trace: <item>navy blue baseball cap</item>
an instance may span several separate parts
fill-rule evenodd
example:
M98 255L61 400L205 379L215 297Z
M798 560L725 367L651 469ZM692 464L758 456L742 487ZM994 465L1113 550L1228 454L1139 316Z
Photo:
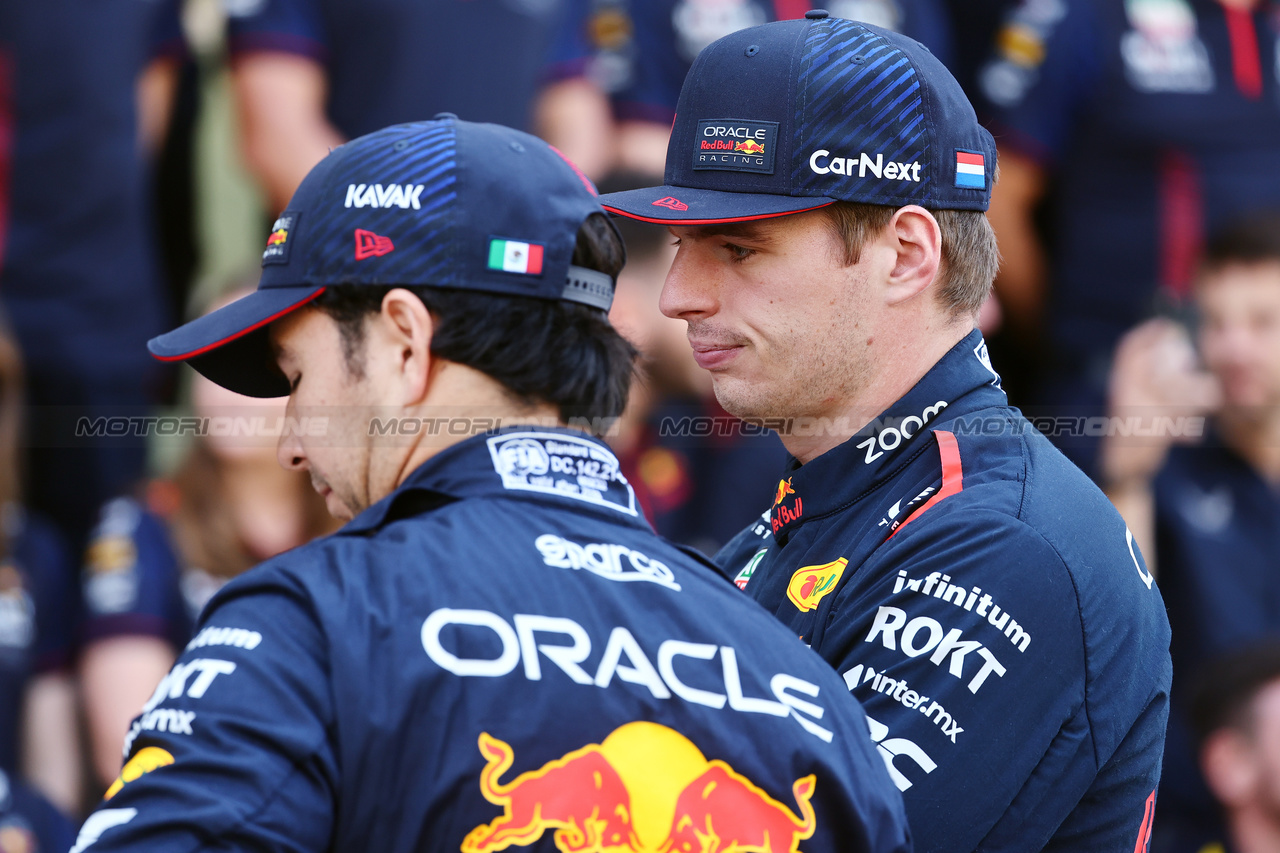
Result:
M717 224L781 216L823 207L839 200L897 207L914 203L930 209L987 210L996 162L996 145L952 74L922 45L904 35L814 11L801 20L775 22L735 32L709 45L696 57L683 85L668 148L663 186L604 195L601 200L609 211L639 220L684 225Z
M423 285L583 303L607 312L616 284L608 274L571 265L578 229L591 213L604 213L592 183L555 149L531 135L502 126L466 122L442 113L436 120L395 126L358 138L336 148L309 172L272 228L262 260L263 270L257 291L148 342L148 349L161 361L185 361L215 383L250 397L286 396L290 391L269 346L268 325L312 301L332 285Z

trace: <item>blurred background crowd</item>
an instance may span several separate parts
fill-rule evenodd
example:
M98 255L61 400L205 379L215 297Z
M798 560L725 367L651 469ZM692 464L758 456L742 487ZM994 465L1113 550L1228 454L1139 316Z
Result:
M218 586L259 561L333 529L305 479L277 467L272 436L75 435L82 421L179 412L277 422L284 403L242 398L148 358L146 339L253 287L264 235L307 170L344 139L444 111L530 130L557 146L606 192L658 182L682 79L700 49L726 33L818 8L917 37L954 71L999 144L1000 175L990 211L1005 261L981 321L1009 397L1116 501L1166 600L1174 633L1175 693L1153 851L1280 851L1280 0L397 0L47 0L0 4L0 816L0 853L63 852L71 845L71 827L115 780L130 727L182 731L191 721L145 707ZM620 220L631 258L619 282L613 320L643 351L643 377L611 439L647 515L659 533L710 553L769 506L785 456L777 437L738 429L691 358L681 322L661 317L656 302L675 248L663 229Z

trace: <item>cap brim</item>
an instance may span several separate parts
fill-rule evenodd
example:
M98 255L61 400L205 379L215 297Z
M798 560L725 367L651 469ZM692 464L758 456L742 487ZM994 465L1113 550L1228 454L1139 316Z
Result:
M148 342L148 350L161 361L184 361L213 382L237 393L252 397L276 397L289 395L288 383L277 367L268 336L268 325L313 300L324 291L324 287L305 286L261 289Z
M826 197L798 197L759 193L741 193L673 186L660 186L601 195L601 205L612 213L643 221L662 224L707 225L749 221L783 216L821 208L834 203L837 199Z

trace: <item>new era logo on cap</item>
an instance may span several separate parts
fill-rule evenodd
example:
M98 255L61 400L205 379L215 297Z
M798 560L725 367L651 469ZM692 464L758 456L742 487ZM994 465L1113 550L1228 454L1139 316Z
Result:
M544 252L544 245L496 238L491 238L488 259L488 268L507 272L534 275L540 275L542 271Z
M980 153L956 150L956 173L955 186L961 188L985 190L986 186L985 165L984 156Z
M380 257L393 251L395 247L390 239L364 229L355 229L354 233L355 241L355 260L359 261L374 257Z
M667 208L676 211L683 211L688 210L688 205L671 196L667 196L651 203L654 206L658 206Z

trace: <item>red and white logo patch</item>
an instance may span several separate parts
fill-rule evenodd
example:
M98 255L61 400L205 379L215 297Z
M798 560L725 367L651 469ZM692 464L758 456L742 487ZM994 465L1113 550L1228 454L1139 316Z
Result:
M354 235L355 239L355 251L354 256L357 261L383 256L393 251L394 247L392 241L388 238L363 229L355 229Z

